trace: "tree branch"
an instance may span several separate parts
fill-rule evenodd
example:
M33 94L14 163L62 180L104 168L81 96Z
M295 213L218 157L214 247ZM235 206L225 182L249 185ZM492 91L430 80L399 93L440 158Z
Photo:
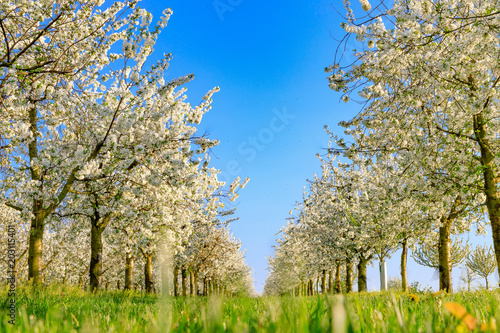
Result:
M469 139L475 142L479 141L474 138L475 137L470 136L460 133L458 133L444 129L437 125L436 124L435 128L443 132L453 135Z

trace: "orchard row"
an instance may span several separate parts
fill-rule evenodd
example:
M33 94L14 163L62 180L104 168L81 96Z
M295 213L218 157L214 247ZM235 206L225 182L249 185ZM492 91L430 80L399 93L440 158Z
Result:
M45 283L79 284L95 291L101 288L141 288L150 293L167 287L174 294L187 293L187 277L192 276L189 293L196 294L218 291L250 293L253 289L250 272L244 261L240 243L233 238L228 229L234 209L225 207L247 183L238 178L229 186L218 180L218 170L210 166L209 150L219 143L208 138L196 128L211 106L212 96L219 88L209 91L198 105L191 105L187 100L185 84L193 79L193 75L167 80L166 73L171 55L166 53L150 66L154 47L172 12L167 8L154 25L152 15L138 6L138 1L120 1L103 9L103 0L80 1L64 0L35 2L26 1L1 1L0 7L0 216L2 253L7 253L7 228L12 225L16 230L16 278L39 286ZM7 274L9 264L2 255L0 273Z
M321 277L325 288L326 271L340 284L340 270L345 271L346 286L350 291L352 271L356 266L359 291L366 290L366 265L376 258L381 262L397 249L401 249L401 278L404 290L407 284L406 265L409 248L425 263L439 270L439 289L452 292L451 270L455 256L450 236L474 229L485 230L487 225L491 226L494 252L485 247L478 248L467 258L467 265L487 279L500 259L500 147L498 135L500 131L500 14L497 1L431 0L416 1L412 0L397 1L391 6L382 1L370 4L368 0L361 0L362 11L344 0L346 14L341 25L346 33L339 43L334 64L326 69L331 89L340 93L344 102L355 101L362 107L352 119L340 123L345 135L341 136L327 130L331 139L326 154L319 156L323 172L310 180L302 201L297 206L298 213L284 228L274 256L269 263L271 273L266 284L266 294L281 294L295 289L296 293L309 289L312 280ZM349 40L356 40L356 49L349 54Z

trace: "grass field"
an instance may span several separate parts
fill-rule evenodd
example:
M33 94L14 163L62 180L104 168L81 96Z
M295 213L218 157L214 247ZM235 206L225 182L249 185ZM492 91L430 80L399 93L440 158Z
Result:
M500 319L500 294L496 292L457 293L452 295L429 294L354 293L345 297L306 297L220 298L168 298L138 293L108 292L92 295L73 289L51 288L42 292L33 292L23 287L17 290L16 307L16 322L14 326L8 323L9 317L6 309L7 293L2 291L2 319L0 323L0 332L149 332L346 332L444 332L497 331L495 321Z

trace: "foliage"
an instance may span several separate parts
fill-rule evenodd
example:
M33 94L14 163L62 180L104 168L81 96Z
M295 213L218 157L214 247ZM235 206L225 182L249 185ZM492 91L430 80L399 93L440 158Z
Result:
M426 243L422 243L416 250L412 252L412 256L415 261L419 264L425 266L433 268L439 268L439 256L438 247L435 243L430 245ZM468 244L463 245L461 239L455 238L451 243L451 255L450 262L452 267L458 265L464 261L470 252Z
M410 283L408 287L408 291L414 293L432 293L432 288L429 286L422 286L418 281L414 281Z
M387 280L387 290L389 291L396 292L401 291L402 287L402 281L400 277L390 276Z
M250 287L251 277L240 246L227 229L233 210L224 210L226 202L235 200L247 181L238 177L228 186L218 179L219 170L210 166L210 152L219 142L198 133L197 127L211 107L212 97L220 88L215 87L207 92L199 103L188 102L185 84L193 79L194 75L172 78L167 71L172 54L163 54L153 65L150 58L160 34L167 24L172 13L167 7L153 24L153 15L140 7L138 0L124 0L110 4L100 0L83 1L58 0L54 1L2 1L0 5L1 39L0 46L0 217L1 228L13 223L16 230L17 280L31 279L38 285L60 282L83 286L89 282L92 290L118 284L125 269L131 277L135 266L124 263L142 258L145 286L149 293L158 289L161 255L167 242L172 256L182 257L200 276L222 281L234 290ZM193 268L193 248L214 241L214 235L222 235L223 243L210 254L210 265ZM194 229L211 230L203 235L192 235ZM1 274L6 274L6 261L0 262ZM7 242L1 241L0 247L5 248Z
M418 281L413 281L408 285L407 290L408 288L407 292L410 293L414 294L421 293L432 293L432 288L428 286L425 287L421 285ZM402 288L402 282L400 277L389 277L388 280L388 291L390 291L396 293L400 292Z
M471 292L471 285L473 281L477 278L477 274L470 269L467 265L464 265L462 268L460 278L461 281L467 285L467 291Z
M467 259L466 264L467 268L468 268L479 276L484 278L486 283L486 289L490 288L488 287L488 276L494 273L496 266L496 260L495 255L491 246L483 246L479 245L472 251Z
M349 1L343 1L347 14L341 25L346 33L339 45L333 64L327 69L330 88L343 94L343 101L355 100L364 106L356 116L341 123L353 144L346 145L342 139L336 139L337 151L347 157L363 152L371 155L373 160L389 155L398 157L412 181L422 183L424 201L420 207L422 215L427 215L429 206L443 206L442 220L439 227L447 232L467 229L467 220L459 217L469 214L478 218L484 202L493 231L500 229L500 188L499 165L500 147L497 134L499 130L500 80L498 56L500 52L500 14L497 1L411 0L390 2L362 0L362 8L368 12L356 10ZM357 42L356 48L347 50L354 58L347 61L342 52L354 38ZM498 263L500 253L500 239L492 237ZM445 265L441 262L443 276L447 274ZM457 228L457 218L462 220Z

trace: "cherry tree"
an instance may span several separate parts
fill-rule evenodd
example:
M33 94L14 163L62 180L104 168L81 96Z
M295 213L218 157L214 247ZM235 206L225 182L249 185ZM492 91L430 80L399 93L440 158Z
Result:
M477 246L469 255L466 262L466 267L479 276L485 278L485 285L487 290L489 289L488 276L492 274L496 268L496 264L495 255L491 246L490 247L484 246Z
M300 232L286 234L289 238L292 234L295 242L303 244L303 251L299 254L314 271L323 271L322 290L326 289L325 266L336 264L335 284L340 285L340 261L346 261L346 290L351 291L351 262L357 262L358 290L366 290L366 264L376 256L382 262L398 247L403 246L401 262L402 278L405 282L402 287L406 290L406 265L407 247L419 239L428 237L456 200L445 192L436 191L435 187L426 184L428 180L412 170L400 160L400 156L382 155L373 156L345 151L351 160L347 163L332 155L321 158L323 171L321 177L316 176L310 183L309 192L305 194L296 227L287 230L300 230ZM448 230L448 234L470 225L471 219L454 219L455 225ZM330 153L337 154L339 150L330 147ZM273 277L274 284L280 280ZM279 259L277 254L273 260ZM270 266L276 265L270 261Z
M390 9L384 4L370 6L367 0L363 7L367 12L357 19L354 11L346 1L348 15L342 25L348 36L353 36L360 42L360 49L355 51L356 62L343 67L339 58L327 71L331 72L330 87L345 94L344 100L348 101L350 95L359 94L364 103L362 111L350 121L344 123L362 148L402 154L425 170L436 175L445 167L448 184L462 193L475 194L480 191L484 196L493 233L493 239L497 260L500 254L500 204L496 134L498 114L498 63L499 43L498 22L500 15L494 1L415 1L396 1ZM444 220L440 225L447 227Z
M3 201L9 206L23 213L23 218L31 220L28 256L28 275L36 284L42 281L43 235L48 218L64 201L75 181L79 172L94 165L104 146L108 144L109 133L115 126L120 113L129 102L120 85L105 87L99 72L120 56L109 55L110 46L123 39L128 47L127 35L134 30L136 21L143 15L147 23L147 13L133 9L136 2L116 3L105 10L98 9L103 1L93 1L82 3L61 0L56 3L16 2L3 3L1 25L3 35L2 52L2 112L0 123L3 143L1 188ZM129 20L132 24L126 29L121 29ZM165 25L166 16L159 25ZM125 15L127 10L132 11L129 15ZM95 104L100 98L103 103Z
M103 257L121 252L117 244L124 245L126 263L133 267L130 254L132 250L142 253L145 259L146 290L151 291L154 285L152 263L159 242L164 232L171 232L180 243L190 235L192 221L199 219L202 211L218 212L220 208L219 197L228 196L233 200L237 197L236 190L245 186L238 177L224 194L217 178L218 170L208 167L207 152L219 142L198 134L196 126L211 106L211 98L218 88L209 91L198 105L189 104L183 85L193 79L193 74L168 80L165 73L171 57L168 53L148 69L145 64L161 31L166 25L171 13L168 8L153 27L152 15L137 6L137 1L118 2L105 9L100 9L104 1L78 2L59 0L55 3L13 2L3 3L0 24L3 40L0 65L3 69L0 81L2 112L0 116L1 149L0 160L0 203L19 212L19 227L29 222L28 278L41 284L45 269L58 261L60 265L51 271L50 280L62 277L65 282L71 265L61 263L81 256L90 247L89 288L97 291L103 272L118 274L109 268L103 269ZM80 251L72 251L70 240L80 239ZM123 242L116 242L111 230L126 236ZM131 275L124 285L130 289ZM82 236L85 231L90 235L88 239Z
M282 295L288 292L293 288L296 288L296 294L302 296L311 293L308 282L310 277L307 271L307 261L304 252L308 247L306 244L309 238L302 225L289 221L285 227L281 229L280 233L282 238L277 240L274 257L268 257L269 273L265 283L264 290L264 295Z
M448 266L446 270L447 274L446 279L446 288L442 288L443 281L442 274L443 270L442 267L443 263L441 251L442 246L436 246L439 241L439 236L430 234L418 246L415 246L412 252L412 256L416 263L421 265L438 269L440 276L440 290L443 289L447 290L448 292L452 292L452 285L451 276L452 268L457 266L465 260L469 253L469 246L466 242L465 246L460 239L456 238L450 243L449 250L449 256L446 263Z

